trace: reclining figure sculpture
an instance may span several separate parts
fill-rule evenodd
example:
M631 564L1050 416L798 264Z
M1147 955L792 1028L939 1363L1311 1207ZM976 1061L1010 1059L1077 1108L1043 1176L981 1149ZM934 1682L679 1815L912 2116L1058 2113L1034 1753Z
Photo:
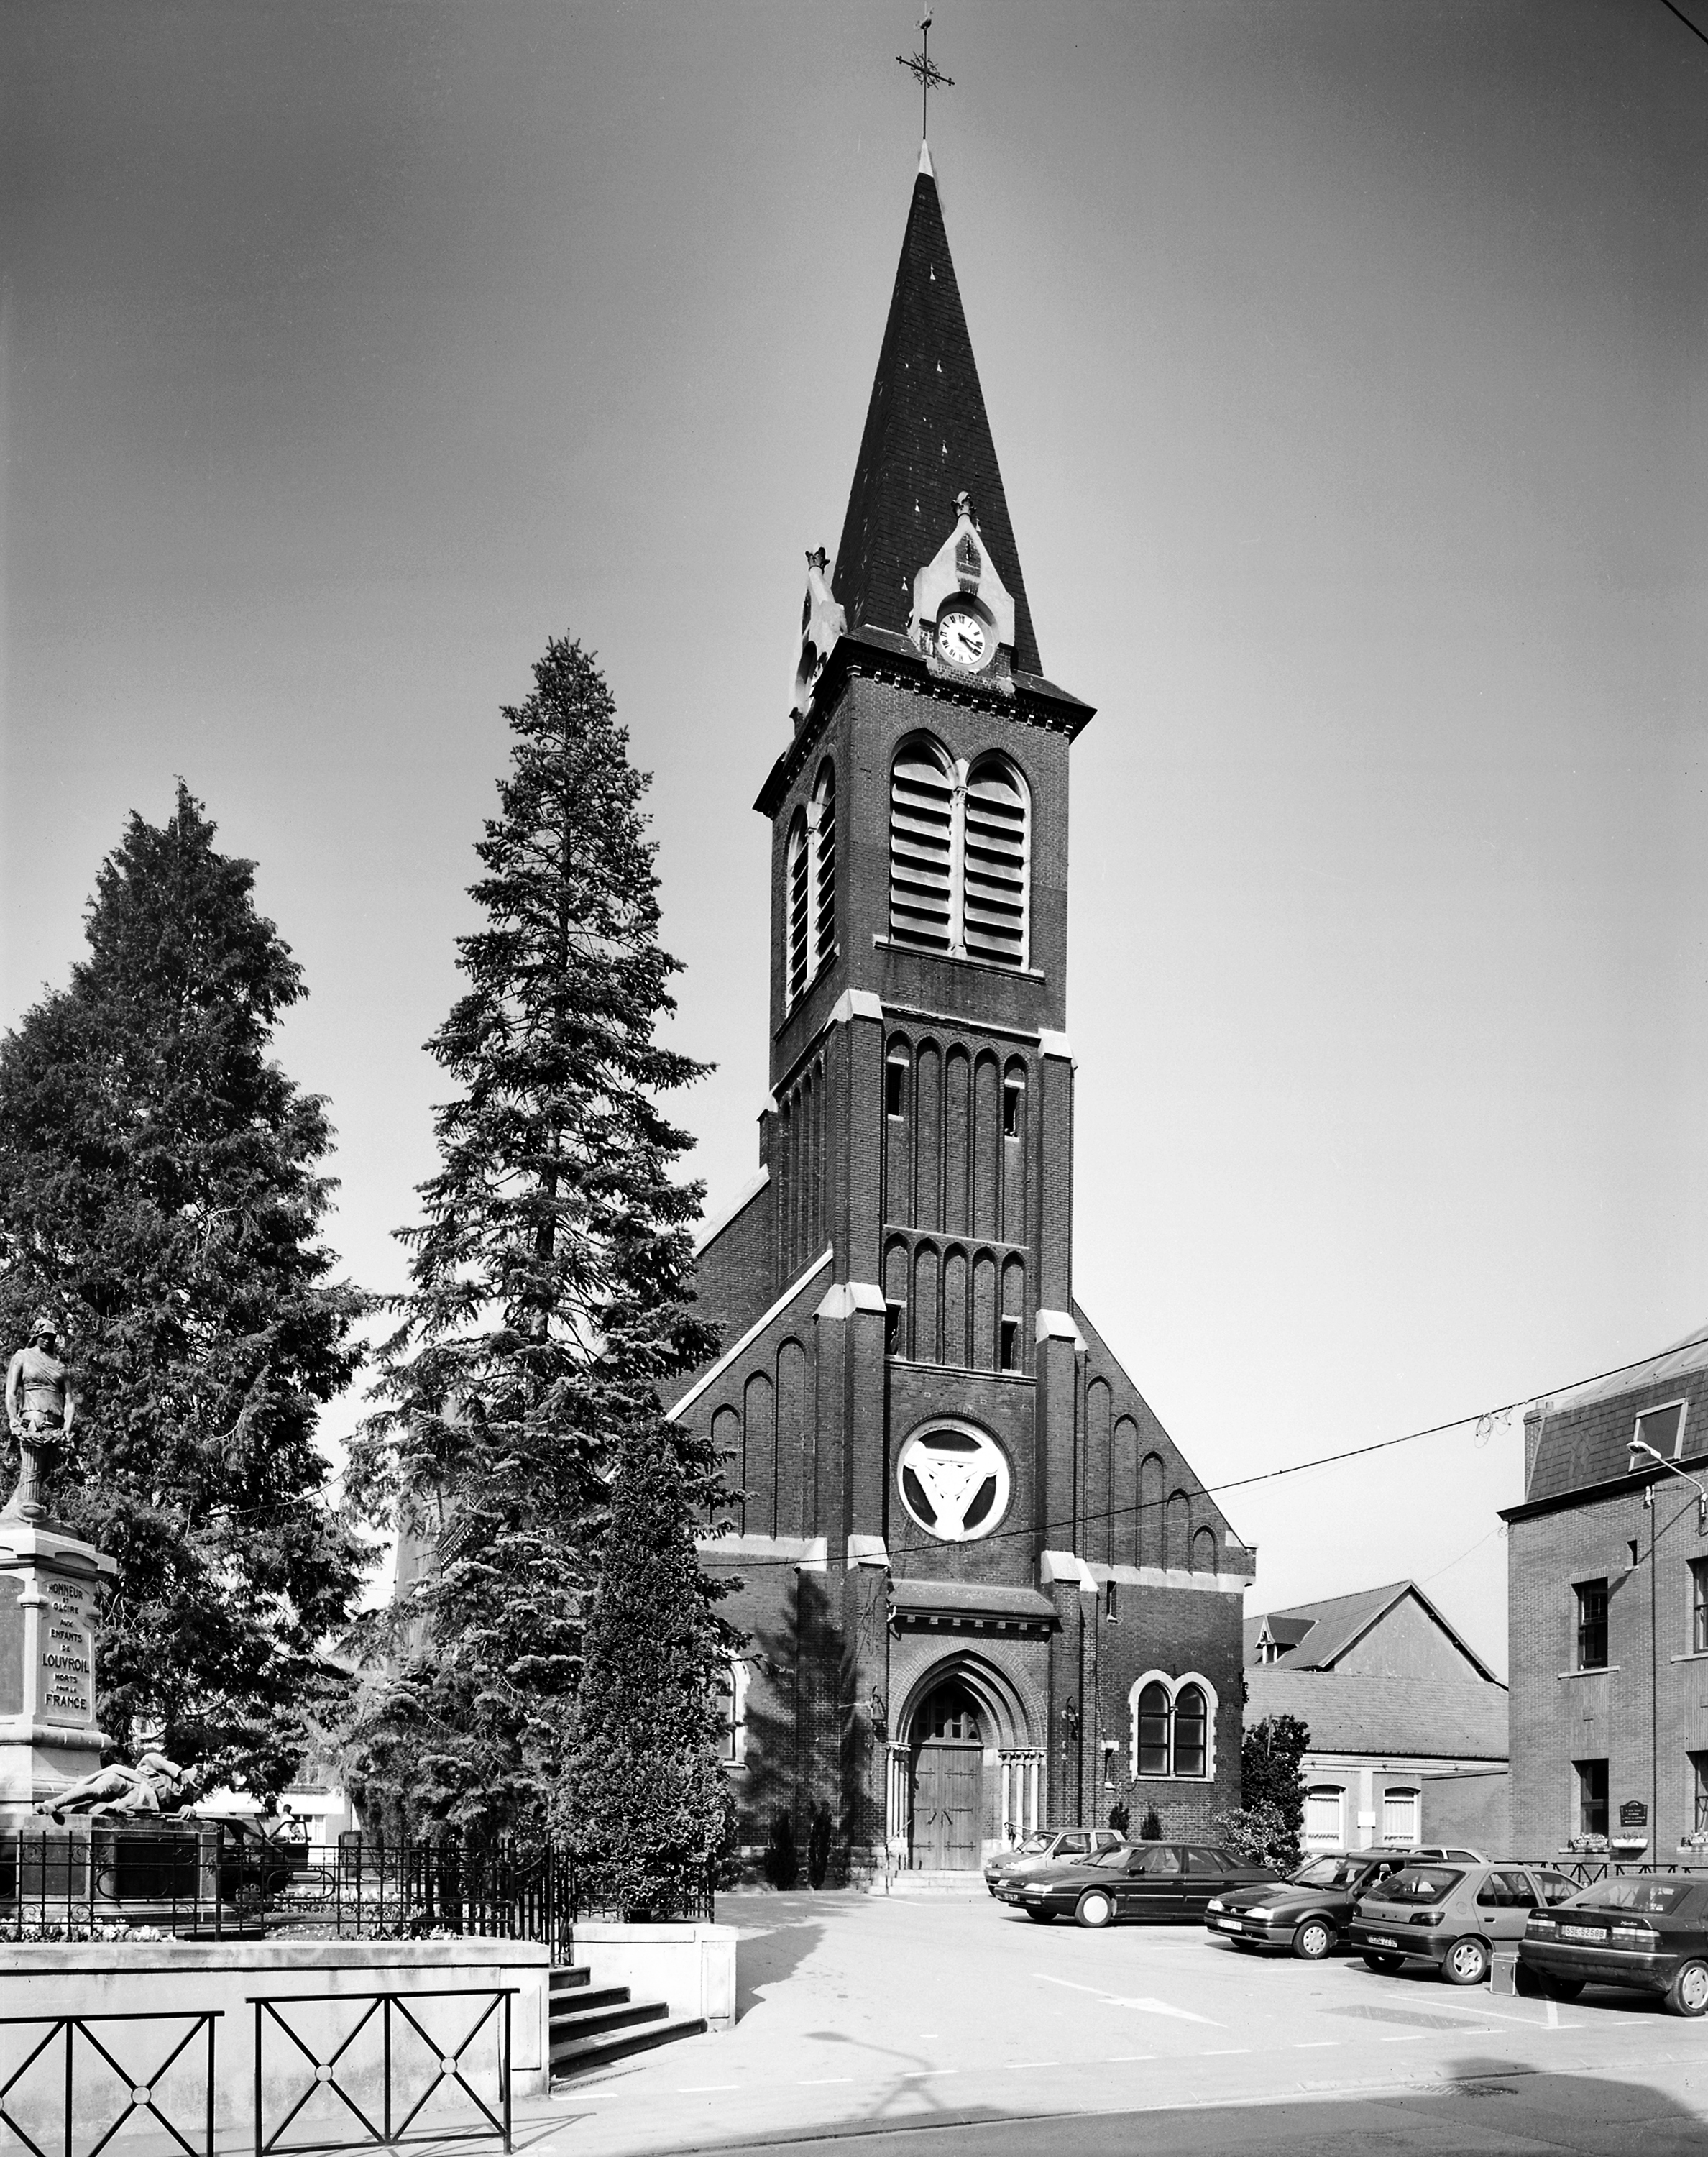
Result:
M34 1810L62 1825L68 1812L95 1820L183 1812L202 1793L203 1773L198 1768L183 1769L157 1751L144 1750L134 1768L118 1762L110 1764L37 1804Z

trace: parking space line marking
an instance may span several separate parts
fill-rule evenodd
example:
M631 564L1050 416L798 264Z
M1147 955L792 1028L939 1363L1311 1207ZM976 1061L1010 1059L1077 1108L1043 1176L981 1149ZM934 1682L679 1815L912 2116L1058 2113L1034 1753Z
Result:
M900 2079L918 2079L955 2074L961 2071L956 2067L950 2067L918 2071L911 2071L903 2075Z
M1062 2063L1053 2061L1034 2061L1008 2063L1011 2070L1039 2069L1058 2067Z
M842 2077L803 2078L797 2081L795 2087L815 2087L852 2082L853 2077Z
M1135 2056L1113 2056L1101 2062L1091 2062L1087 2064L1112 2064L1145 2063L1153 2061L1156 2056L1139 2055Z
M1221 2026L1214 2020L1153 1998L1117 1995L1103 1989L1083 1985L1042 1973L1034 1973L1040 1980L1092 1995L1106 2004L1173 2017L1212 2026Z
M716 2085L678 2086L677 2093L707 2093L733 2091L740 2087L737 2082Z
M1380 2035L1376 2041L1390 2043L1412 2041L1422 2041L1440 2033L1427 2031L1415 2032Z
M1506 2014L1489 2007L1463 2005L1449 2000L1433 2002L1431 2011L1454 2012L1503 2022L1533 2031L1551 2027L1570 2027L1577 2026L1539 2021L1531 2017Z
M1318 2049L1335 2047L1345 2041L1299 2041L1294 2046L1293 2049Z
M1196 2057L1208 2057L1248 2055L1253 2048L1246 2047L1233 2048L1216 2048L1205 2051Z

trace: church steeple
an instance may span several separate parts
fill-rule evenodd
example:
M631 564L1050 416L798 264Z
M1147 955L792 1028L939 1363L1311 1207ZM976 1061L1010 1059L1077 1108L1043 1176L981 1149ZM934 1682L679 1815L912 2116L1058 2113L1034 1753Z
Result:
M852 631L865 626L906 635L910 622L915 574L936 554L957 522L956 497L969 494L982 538L1015 604L1014 667L1034 677L1042 672L1020 562L929 153L923 149L831 587Z

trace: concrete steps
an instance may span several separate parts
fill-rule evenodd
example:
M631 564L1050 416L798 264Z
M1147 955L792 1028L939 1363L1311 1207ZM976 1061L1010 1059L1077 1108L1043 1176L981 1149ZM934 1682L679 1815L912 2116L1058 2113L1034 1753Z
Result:
M980 1870L933 1871L923 1870L897 1872L888 1876L887 1885L882 1875L873 1879L872 1892L899 1895L938 1895L989 1896Z
M635 2053L704 2031L707 2026L703 2017L671 2017L662 2002L633 2002L629 1986L594 1986L589 1969L576 1966L551 1972L548 2015L548 2062L553 2082L600 2067Z

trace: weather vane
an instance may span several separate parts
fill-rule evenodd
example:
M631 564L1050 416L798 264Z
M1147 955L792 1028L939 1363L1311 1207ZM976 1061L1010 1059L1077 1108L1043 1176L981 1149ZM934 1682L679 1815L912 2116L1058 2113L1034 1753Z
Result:
M922 141L929 136L929 97L933 88L948 89L954 86L954 81L929 58L929 42L933 18L929 8L918 25L922 39L922 49L911 56L897 55L898 62L918 81L922 90Z

